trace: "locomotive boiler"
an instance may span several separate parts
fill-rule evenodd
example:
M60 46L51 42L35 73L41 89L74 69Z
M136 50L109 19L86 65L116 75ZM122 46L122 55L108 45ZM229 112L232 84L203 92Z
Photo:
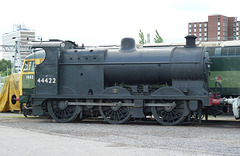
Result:
M205 48L195 46L195 36L186 36L187 43L185 47L165 47L157 49L136 49L135 42L133 38L123 38L119 49L86 49L83 47L78 47L75 43L68 41L60 41L32 42L32 48L41 48L46 52L45 60L40 64L36 66L35 77L35 92L30 99L33 109L33 115L43 115L48 114L55 120L59 122L69 122L77 118L82 119L89 116L94 116L102 118L109 123L117 124L126 122L130 119L153 117L160 123L164 125L174 125L194 119L201 121L202 114L205 114L205 110L213 104L220 104L219 100L213 98L208 89L208 77L210 73L210 61Z

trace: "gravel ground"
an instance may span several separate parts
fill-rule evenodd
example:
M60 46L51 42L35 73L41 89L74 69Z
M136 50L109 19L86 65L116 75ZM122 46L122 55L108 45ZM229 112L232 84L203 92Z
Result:
M71 150L77 152L76 142L80 142L84 145L78 145L85 148L90 156L98 153L98 155L118 155L197 155L233 155L240 156L240 121L236 121L232 118L221 118L218 120L212 120L208 122L204 122L200 125L194 123L177 126L162 126L155 122L135 122L127 124L117 125L108 124L100 121L85 121L77 123L55 123L50 119L44 119L37 117L23 118L21 114L9 113L0 113L0 132L7 128L14 129L18 131L24 130L27 133L34 132L36 136L47 135L47 137L60 137L58 142L56 142L55 146L59 146L60 142L67 140L73 149ZM27 145L28 143L23 138L22 144ZM63 151L61 154L55 153L57 155L67 155ZM3 138L4 133L0 133L0 138ZM0 148L3 143L5 142L0 141ZM49 147L46 143L46 149L49 149ZM35 142L40 142L36 138ZM36 151L40 149L34 147ZM57 151L61 152L62 148ZM14 140L14 136L10 139ZM12 155L8 153L5 155ZM99 154L99 148L101 152ZM26 135L24 138L27 139ZM43 152L45 151L41 148ZM92 150L87 150L89 148Z

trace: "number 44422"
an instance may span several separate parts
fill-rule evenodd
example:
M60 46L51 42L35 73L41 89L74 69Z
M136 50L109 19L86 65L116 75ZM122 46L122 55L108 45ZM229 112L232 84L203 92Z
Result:
M37 81L39 83L56 83L56 78L38 78Z

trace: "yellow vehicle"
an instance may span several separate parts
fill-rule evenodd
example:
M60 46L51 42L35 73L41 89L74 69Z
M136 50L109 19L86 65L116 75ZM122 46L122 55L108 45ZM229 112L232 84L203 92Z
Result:
M45 53L44 51L41 51L31 54L25 58L21 72L19 76L19 90L20 94L19 97L19 101L21 105L21 110L23 110L23 104L29 105L30 95L34 93L34 88L35 80L34 76L35 68L36 65L41 63L44 59L45 57ZM28 115L27 112L24 111L24 116Z

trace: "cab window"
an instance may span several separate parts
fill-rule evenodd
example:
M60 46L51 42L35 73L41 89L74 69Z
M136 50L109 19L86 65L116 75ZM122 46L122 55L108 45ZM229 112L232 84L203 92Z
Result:
M23 72L27 72L28 70L28 61L25 61L23 69Z
M25 61L23 69L23 72L34 72L35 66L35 61Z
M35 61L31 61L30 63L29 61L29 72L34 72L35 66Z

